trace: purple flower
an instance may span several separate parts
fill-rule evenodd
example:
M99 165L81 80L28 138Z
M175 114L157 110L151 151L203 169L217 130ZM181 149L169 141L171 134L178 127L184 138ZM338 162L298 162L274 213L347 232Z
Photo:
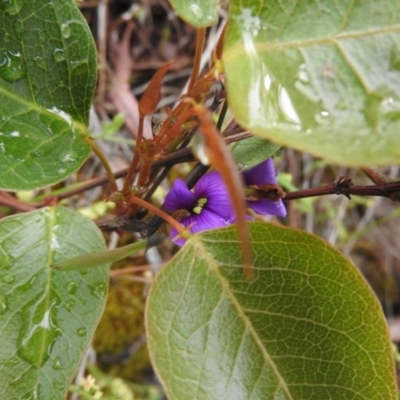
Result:
M276 174L272 159L270 158L265 161L243 172L244 181L247 186L254 185L260 186L270 184L277 184ZM286 210L282 200L275 201L268 199L260 199L262 200L250 201L247 202L248 207L250 208L258 214L263 215L272 215L282 217L286 217Z
M165 199L164 204L165 208L171 212L179 210L186 210L188 215L178 221L186 227L191 226L190 232L195 233L206 230L230 225L234 219L234 215L229 195L225 184L220 174L216 171L212 171L202 176L191 192L185 182L179 179L174 182L172 187ZM173 238L177 236L177 231L171 227L170 237ZM185 241L182 237L174 242L179 245L183 245Z
M178 218L180 223L186 227L190 227L190 232L195 233L206 230L226 226L235 222L235 216L227 188L219 172L213 171L202 176L191 192L185 182L180 179L176 180L166 197L164 203L165 208L170 212L174 212L180 210L185 210L186 214L183 218ZM253 185L260 186L271 184L277 184L275 171L272 160L273 159L269 159L243 172L243 178L247 186ZM268 199L262 199L247 202L248 207L252 209L257 213L263 215L273 215L282 217L286 217L286 210L283 204L282 200L275 201ZM177 236L177 231L171 227L170 237L173 239ZM175 242L178 245L182 246L186 240L182 238L178 238Z

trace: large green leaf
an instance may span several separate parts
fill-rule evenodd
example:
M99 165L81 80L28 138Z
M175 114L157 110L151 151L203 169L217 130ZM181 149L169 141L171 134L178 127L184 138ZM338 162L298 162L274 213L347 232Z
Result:
M212 25L216 23L218 19L217 8L218 0L170 0L171 4L178 15L187 22L192 25L199 28L202 27L206 27Z
M108 283L108 265L103 265L98 268L79 272L63 272L52 269L49 265L80 254L104 250L105 246L101 233L94 223L79 214L61 207L53 207L30 213L5 218L0 223L0 398L9 400L16 399L62 399L90 341L104 307Z
M399 163L400 158L400 9L398 0L371 0L359 1L337 0L297 0L277 1L231 0L229 24L224 51L224 61L230 106L238 121L253 133L279 143L312 153L338 163L349 165L362 165Z
M177 255L157 276L148 299L146 314L150 353L157 372L170 399L304 399L311 400L334 399L379 399L383 400L396 399L395 374L390 342L385 320L377 300L357 269L338 252L316 237L302 231L257 222L248 224L253 254L255 280L249 281L243 274L241 250L235 227L206 232L190 239Z
M94 43L87 25L79 10L72 0L51 1L47 0L2 0L0 6L0 187L10 190L27 189L42 187L58 182L79 168L90 153L90 146L83 140L87 134L88 113L96 81L96 59Z

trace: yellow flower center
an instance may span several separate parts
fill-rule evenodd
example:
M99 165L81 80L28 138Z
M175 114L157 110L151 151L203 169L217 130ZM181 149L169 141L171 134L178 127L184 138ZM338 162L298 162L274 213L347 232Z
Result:
M207 198L202 198L197 201L197 206L194 207L192 211L194 213L199 215L201 212L204 206L207 202Z

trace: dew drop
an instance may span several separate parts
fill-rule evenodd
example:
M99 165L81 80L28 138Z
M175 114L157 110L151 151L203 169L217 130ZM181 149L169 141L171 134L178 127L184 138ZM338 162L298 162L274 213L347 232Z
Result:
M0 315L4 315L6 312L8 308L7 300L6 295L2 292L0 292Z
M71 311L75 304L75 301L74 300L70 300L66 303L65 302L65 306L67 310L67 311Z
M52 367L55 370L61 370L62 368L61 360L60 357L56 357L53 362Z
M320 125L330 125L332 122L332 117L330 113L328 111L324 110L320 112L315 114L314 117L316 122Z
M203 11L200 6L199 6L196 4L191 4L189 7L189 9L192 13L197 19L201 19L203 16Z
M7 275L3 277L3 281L6 283L10 283L14 282L15 278L13 275Z
M40 42L43 43L45 42L46 38L44 31L38 28L37 29L37 34Z
M379 106L377 116L377 127L378 131L384 131L388 129L388 125L400 122L400 101L394 99L390 97L382 100Z
M306 64L304 63L300 65L297 75L297 79L301 82L305 84L308 84L310 81L310 79Z
M72 281L68 283L66 288L68 293L71 294L75 294L77 291L80 285L80 282L76 282Z
M5 50L2 57L0 61L0 77L7 81L7 82L12 83L18 81L26 76L26 67L24 62L19 52L12 52L8 50Z
M22 38L23 26L23 24L21 20L20 19L16 19L14 23L14 28L16 35L17 38L20 39Z
M77 69L81 64L81 61L77 60L71 60L69 63L71 67L72 72L73 71Z
M55 62L61 62L65 60L65 54L64 50L59 48L55 48L52 54L53 58Z
M28 304L22 311L22 320L24 321L17 340L18 355L23 359L33 365L40 367L46 362L49 357L56 339L60 334L60 330L57 325L55 320L56 302L55 300L52 301L49 308L45 296L42 295ZM39 354L38 349L42 349Z
M74 153L70 152L72 153L65 153L61 155L60 160L62 163L67 164L74 163L76 161L76 157Z
M3 39L5 43L9 43L11 39L11 35L7 32L3 35Z
M92 294L99 298L103 298L106 296L107 290L107 286L103 283L99 283L89 287Z
M23 4L23 0L3 0L0 2L1 8L2 9L3 9L6 14L13 15L17 14L21 9Z
M56 107L52 107L47 109L50 113L55 114L63 119L70 125L72 124L72 116L64 111L59 109Z
M43 69L45 69L46 65L44 60L43 57L37 56L36 55L33 59L34 63L39 67Z
M63 37L67 39L71 36L71 30L69 24L70 23L63 23L61 26L61 32Z
M391 97L383 98L379 95L369 96L365 109L365 114L368 121L371 126L378 132L383 132L390 128L391 125L396 124L396 129L400 128L400 101Z
M81 328L78 328L76 332L77 332L78 336L82 337L86 336L87 332L87 329L83 327L79 327Z
M18 131L13 131L11 132L10 132L9 136L12 137L21 137L20 132Z

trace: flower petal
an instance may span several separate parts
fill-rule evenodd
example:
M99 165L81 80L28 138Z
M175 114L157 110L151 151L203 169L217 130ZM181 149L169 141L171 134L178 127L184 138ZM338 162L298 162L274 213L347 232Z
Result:
M180 179L176 179L173 184L171 189L166 196L164 202L164 207L171 212L182 209L186 209L191 210L196 204L195 197L193 193L189 189L186 183Z
M277 184L276 173L272 158L270 158L265 161L243 172L243 175L246 185L256 185ZM286 209L282 201L282 200L275 201L266 199L255 201L248 201L246 205L260 215L273 215L281 217L287 217Z
M203 210L207 210L225 219L231 219L233 215L232 203L225 183L220 173L216 171L212 171L202 176L195 186L194 193L196 200L203 198L208 199Z
M243 175L246 185L258 185L273 184L277 184L276 173L273 162L272 158L270 158L265 161L243 172Z
M247 204L250 209L254 210L257 214L264 215L272 215L282 217L286 217L287 214L286 209L282 201L282 200L275 201L267 199L264 199L256 201L248 201Z
M231 222L210 211L203 209L200 214L196 215L194 214L184 218L178 222L187 227L191 225L190 232L194 234L206 230L213 229L225 226L230 225ZM170 231L170 237L172 241L177 235L177 231L172 227ZM179 238L174 241L174 243L180 246L184 245L185 239Z

